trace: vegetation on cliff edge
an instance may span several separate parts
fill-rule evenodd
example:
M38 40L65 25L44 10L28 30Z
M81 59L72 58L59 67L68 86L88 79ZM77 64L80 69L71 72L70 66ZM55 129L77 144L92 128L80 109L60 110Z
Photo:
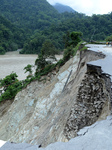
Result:
M3 92L0 97L0 101L6 100L9 99L13 99L19 91L23 89L25 87L31 82L35 80L41 81L41 77L44 76L53 71L59 70L59 68L65 64L69 59L75 55L78 49L80 49L80 47L82 44L81 38L79 37L83 34L80 32L72 32L69 36L69 46L66 47L64 51L63 57L64 58L60 60L55 64L53 64L52 61L48 60L50 61L46 60L49 58L56 59L54 55L55 53L55 48L50 41L46 41L50 43L46 46L47 43L45 42L42 47L41 52L38 58L36 59L35 64L37 66L36 71L34 75L32 73L32 68L33 66L29 64L24 68L25 72L27 72L29 73L26 79L22 81L20 81L16 78L18 77L16 73L12 73L4 78L0 80L0 87L3 87Z

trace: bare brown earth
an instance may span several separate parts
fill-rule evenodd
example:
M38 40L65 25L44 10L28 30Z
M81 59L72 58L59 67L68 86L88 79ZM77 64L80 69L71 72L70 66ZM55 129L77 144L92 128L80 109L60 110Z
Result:
M21 80L25 79L27 75L27 73L23 73L26 71L24 70L23 70L25 66L27 66L29 64L34 65L35 61L38 56L39 55L31 54L33 55L29 54L31 55L26 54L28 55L24 54L19 54L19 51L16 51L12 52L8 52L4 55L0 55L0 79L5 77L7 75L11 74L12 72L16 72L18 76L18 79ZM61 57L59 56L55 56L59 58Z

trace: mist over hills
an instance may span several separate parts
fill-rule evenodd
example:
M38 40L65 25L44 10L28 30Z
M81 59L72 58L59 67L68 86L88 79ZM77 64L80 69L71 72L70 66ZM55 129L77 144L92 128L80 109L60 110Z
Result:
M69 6L58 3L56 3L56 4L52 6L60 13L67 12L71 12L75 13L76 11Z

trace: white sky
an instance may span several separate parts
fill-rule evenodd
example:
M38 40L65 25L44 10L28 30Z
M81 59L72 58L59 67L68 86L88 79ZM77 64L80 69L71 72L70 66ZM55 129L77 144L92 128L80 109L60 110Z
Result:
M53 4L58 3L59 3L70 6L71 7L75 10L80 13L83 13L87 15L98 14L106 14L111 12L112 10L112 0L47 0L49 3L53 5Z

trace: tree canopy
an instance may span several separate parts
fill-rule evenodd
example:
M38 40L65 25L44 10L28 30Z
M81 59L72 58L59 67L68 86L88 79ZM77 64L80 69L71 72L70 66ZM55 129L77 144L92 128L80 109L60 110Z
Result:
M5 18L1 16L0 17L0 54L4 54L5 52L10 51L17 50L19 48L23 47L23 40L25 36L24 37L24 32L23 30L18 28L15 26L9 21Z
M108 36L107 36L105 40L111 42L112 42L112 35Z
M66 47L65 42L63 42L67 32L70 33L73 31L83 33L82 37L82 40L89 42L92 40L96 41L100 41L105 40L106 37L111 35L112 27L112 13L101 15L86 16L85 14L79 13L78 12L72 13L65 12L60 14L58 11L45 0L11 0L1 0L0 11L2 17L0 17L0 53L3 54L7 51L14 50L18 48L23 48L21 52L21 53L32 54L39 54L41 50L43 43L47 40L51 40L57 51L61 51Z
M0 97L0 101L6 100L9 99L13 99L17 93L17 92L21 90L23 86L22 87L22 82L20 81L18 81L17 77L18 77L16 73L11 73L11 74L7 76L3 79L0 80L0 87L3 87L4 92Z

